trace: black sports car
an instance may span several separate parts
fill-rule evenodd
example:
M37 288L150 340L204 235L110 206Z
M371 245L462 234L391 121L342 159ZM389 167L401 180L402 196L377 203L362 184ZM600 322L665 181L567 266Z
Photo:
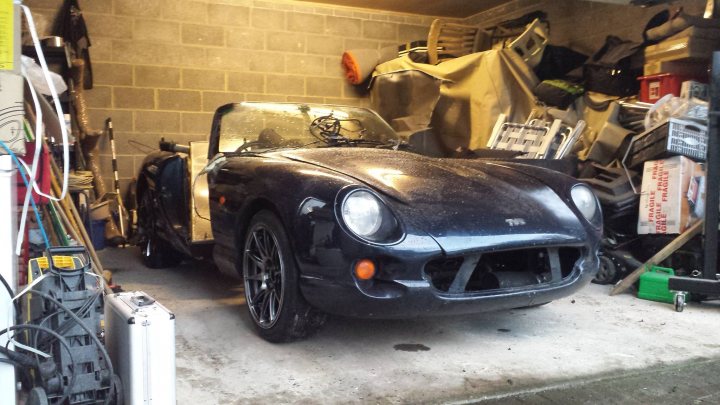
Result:
M144 260L152 268L176 263L184 256L212 256L220 271L243 278L249 312L262 338L275 342L301 338L322 324L325 312L358 317L394 318L433 314L458 314L539 305L572 294L591 280L598 269L598 250L602 221L599 205L590 189L573 178L541 168L509 162L427 157L414 152L377 114L365 108L281 103L243 103L223 105L215 113L209 142L192 142L189 146L161 143L161 151L151 154L144 161L138 181L139 223Z

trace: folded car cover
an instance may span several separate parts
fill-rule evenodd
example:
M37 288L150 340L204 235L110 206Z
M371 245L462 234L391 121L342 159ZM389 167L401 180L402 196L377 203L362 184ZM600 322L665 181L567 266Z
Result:
M524 122L535 105L532 89L538 84L538 79L521 58L511 50L489 50L445 61L437 65L417 63L404 56L376 66L371 85L371 104L385 120L391 121L400 117L398 113L416 116L431 116L431 127L448 152L461 147L476 149L485 147L499 113L506 114L511 121ZM422 92L413 92L410 98L404 86L395 86L399 90L394 93L383 91L381 97L382 81L396 80L408 71L421 72L434 78L439 88L438 98L426 81L419 81L420 85L429 90ZM416 97L425 97L429 100L438 99L435 103L419 103ZM402 106L415 106L429 111L408 111ZM417 76L408 75L410 85ZM392 106L392 111L387 110Z
M427 129L430 125L433 111L440 97L441 80L417 70L408 70L389 73L375 78L372 84L371 99L371 106L398 132L413 132Z

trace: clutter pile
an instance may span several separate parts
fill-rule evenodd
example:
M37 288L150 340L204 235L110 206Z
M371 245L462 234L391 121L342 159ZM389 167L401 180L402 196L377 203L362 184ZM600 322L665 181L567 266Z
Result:
M23 35L28 40L22 42L23 64L28 73L26 95L33 90L34 103L26 96L23 131L27 142L25 156L18 157L27 166L37 167L34 179L35 187L31 194L39 212L37 219L28 221L27 237L19 238L23 241L21 267L31 258L41 256L48 246L70 246L85 244L90 251L94 269L101 275L103 271L95 253L107 244L116 246L125 244L130 235L130 227L126 226L128 214L119 196L117 179L111 192L105 185L102 174L117 168L115 161L112 168L102 168L96 152L102 138L112 138L112 123L109 118L104 129L93 129L89 118L84 90L93 88L88 48L78 49L75 42L89 43L86 32L78 38L65 31L65 37L51 37L34 44L29 31ZM41 66L44 62L48 67L48 73L67 112L64 117L65 128L54 119L56 115L49 98L50 92ZM22 173L18 172L18 201L24 201L26 193ZM66 153L69 159L57 165L52 156L61 156ZM26 271L21 269L20 283L26 282ZM63 129L68 135L68 142L61 142ZM73 12L69 6L59 16ZM42 128L42 132L35 134L32 128Z
M110 330L104 325L106 296L120 287L112 284L111 272L104 270L96 252L108 242L117 245L125 243L129 234L124 206L120 198L111 120L106 121L105 130L94 130L90 125L83 89L92 88L87 32L76 0L66 0L58 16L62 36L39 39L30 10L21 4L9 4L10 11L23 12L26 42L22 46L22 68L12 72L0 71L1 107L9 104L9 118L2 117L0 126L13 129L0 137L0 152L18 173L3 168L7 180L17 176L17 187L5 189L9 218L17 214L19 229L15 243L14 229L3 242L13 243L11 266L0 277L4 290L9 296L7 311L0 334L0 363L5 364L2 383L10 383L12 390L3 390L4 397L15 404L15 390L21 404L122 404L127 390L142 391L142 384L135 384L137 380L147 381L147 376L128 378L128 357L145 359L144 354L126 353L118 342L129 334L120 327ZM108 136L113 154L114 192L106 192L96 151L98 140ZM172 369L173 373L162 372L174 382L174 344L162 343L165 356L161 365ZM136 329L136 339L147 340L146 332ZM15 228L14 219L5 222L6 228ZM174 328L168 327L166 337L174 336ZM165 316L167 324L175 318L170 314ZM154 396L174 402L174 397ZM106 341L115 342L111 351ZM8 376L16 375L16 384ZM133 396L133 403L143 400ZM11 30L14 39L21 39ZM16 255L20 266L15 267Z
M644 42L635 42L609 35L601 48L591 56L552 43L546 14L540 10L492 27L461 26L435 20L426 39L399 46L396 58L388 60L375 57L352 75L351 83L369 87L373 108L422 153L433 156L468 158L521 159L523 163L561 170L587 182L595 192L605 212L601 270L595 282L610 285L636 270L660 264L673 270L653 270L653 277L697 274L702 265L702 247L697 235L705 210L706 179L705 164L708 142L709 68L712 52L720 49L720 21L717 10L711 8L705 17L687 15L681 8L675 12L663 11L649 21L643 32ZM343 58L361 58L362 51L348 50ZM662 252L662 258L653 263L648 262ZM375 63L371 76L366 65ZM670 253L662 251L672 245Z

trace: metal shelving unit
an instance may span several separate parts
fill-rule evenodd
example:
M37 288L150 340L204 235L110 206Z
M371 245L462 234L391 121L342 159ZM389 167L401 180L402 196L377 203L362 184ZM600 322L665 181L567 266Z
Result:
M702 276L697 278L683 277L672 277L669 281L669 289L675 291L694 293L712 297L720 297L720 269L718 269L718 226L720 198L720 52L713 52L710 87L709 134L707 154L705 222L704 229L704 264ZM684 294L676 294L676 310L681 311L684 305Z

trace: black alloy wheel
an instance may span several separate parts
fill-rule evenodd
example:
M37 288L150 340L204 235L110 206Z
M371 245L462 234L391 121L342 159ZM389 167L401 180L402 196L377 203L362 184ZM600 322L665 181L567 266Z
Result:
M260 336L273 343L286 342L302 338L318 329L326 317L311 307L302 296L299 287L299 277L286 232L279 219L271 211L259 211L252 219L246 232L243 246L242 265L246 302L252 320Z
M245 287L248 300L248 306L254 321L262 328L271 328L276 322L283 303L283 263L280 257L276 236L267 228L265 224L259 223L249 231L249 235L245 245L244 276Z

